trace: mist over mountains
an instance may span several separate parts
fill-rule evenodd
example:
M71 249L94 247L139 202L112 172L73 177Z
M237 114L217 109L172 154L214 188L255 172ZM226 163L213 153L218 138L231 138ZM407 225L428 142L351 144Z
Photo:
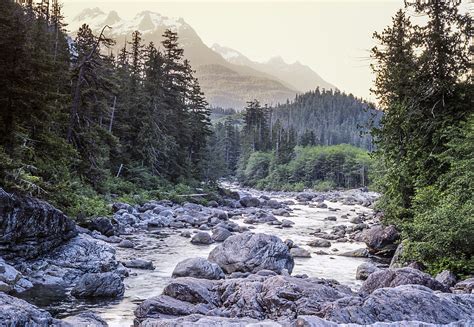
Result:
M99 33L105 25L111 26L105 33L117 41L114 51L123 47L124 43L130 40L132 32L136 30L140 31L145 42L153 42L158 45L161 41L163 32L168 28L177 31L180 39L180 43L184 49L184 56L190 61L202 88L210 105L216 107L242 109L249 100L256 99L263 103L273 105L294 99L295 95L316 88L335 89L336 87L323 79L315 72L308 67L298 62L291 64L285 63L281 57L275 57L264 63L254 62L236 50L215 44L211 48L204 43L194 29L181 18L177 19L167 17L155 12L147 11L140 12L131 20L122 19L116 11L104 12L98 8L89 8L84 10L69 23L68 29L74 35L82 24L87 23L95 33Z

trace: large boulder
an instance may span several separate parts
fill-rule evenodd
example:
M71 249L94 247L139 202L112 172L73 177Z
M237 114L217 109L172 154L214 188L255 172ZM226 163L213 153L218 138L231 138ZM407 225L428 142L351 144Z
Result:
M196 244L206 244L204 245L212 244L214 241L209 233L201 231L193 235L191 239L191 243Z
M384 288L378 289L366 297L349 297L338 300L328 305L322 310L323 318L334 322L347 324L352 323L364 325L374 324L381 321L385 323L394 322L403 322L396 326L426 326L421 323L446 324L462 321L472 321L474 318L474 296L466 295L465 294L457 295L449 293L436 293L426 287L419 285L403 285L393 288ZM410 321L417 322L416 324L409 324ZM462 323L455 326L466 326Z
M408 267L403 268L397 268L393 269L391 268L377 271L370 274L362 286L360 290L361 293L371 293L378 289L388 287L394 287L402 285L415 284L424 286L434 290L438 290L448 292L448 288L429 275L418 270Z
M467 293L469 294L474 293L474 278L471 278L461 281L454 285L454 291L460 293Z
M294 263L293 259L286 244L282 241L278 237L264 234L254 234L246 232L241 234L232 236L228 238L221 244L212 250L208 257L209 261L217 263L224 271L229 274L235 272L249 272L254 273L264 269L271 270L281 274L285 270L291 273L293 269Z
M57 327L109 327L106 321L96 314L90 311L86 311L77 315L67 317L61 320L61 324Z
M380 270L380 268L369 262L365 262L363 263L357 267L356 274L356 279L361 280L365 280L373 273Z
M49 252L77 234L75 223L60 211L48 203L32 197L9 194L0 188L0 255L7 259L22 257L28 259L32 259Z
M72 290L71 293L74 297L79 298L92 298L96 297L113 298L122 296L124 294L125 288L121 277L117 274L110 272L106 273L89 273L82 276L79 280L76 285Z
M111 236L115 234L117 226L116 225L115 227L110 218L105 217L97 217L90 220L87 226L90 230L95 230L106 236Z
M397 247L396 242L400 239L400 235L394 226L388 226L386 227L379 225L370 228L362 232L362 239L366 244L370 253L382 256L386 256L389 257L393 255Z
M205 316L197 314L187 316L174 318L159 318L161 319L148 318L141 322L140 327L280 327L284 326L277 322L269 320L261 321L260 320L243 317L239 318L215 317L211 316Z
M449 270L445 270L441 272L434 278L438 281L444 285L448 287L451 287L455 285L457 281L457 279L455 275L450 271Z
M53 326L56 321L47 311L40 309L33 305L25 301L8 295L4 293L0 292L0 326L10 326L14 327L19 326L23 326L46 327Z
M244 207L259 207L260 205L261 204L259 199L255 197L247 196L243 197L242 197L239 202Z
M173 272L172 275L173 278L182 277L190 277L206 279L221 279L225 277L225 276L221 268L215 263L210 262L204 258L191 258L185 260L178 263Z

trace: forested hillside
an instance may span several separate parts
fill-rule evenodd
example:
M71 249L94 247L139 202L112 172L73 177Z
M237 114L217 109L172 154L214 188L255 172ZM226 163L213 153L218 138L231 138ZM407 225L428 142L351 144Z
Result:
M377 125L382 115L380 111L375 110L373 105L355 97L338 91L317 89L314 91L297 96L293 102L277 106L272 110L271 117L272 124L278 123L287 128L289 126L295 130L299 140L304 139L304 143L309 143L315 145L335 145L344 143L371 150L373 149L370 131L373 124Z
M376 77L374 90L385 113L381 122L381 127L375 130L377 150L376 159L381 164L378 182L383 196L378 207L385 212L385 223L395 223L403 232L403 260L421 262L432 274L447 269L461 274L471 274L474 270L474 201L473 97L472 74L472 53L469 47L469 40L472 36L472 21L468 14L459 14L459 3L443 1L419 2L397 12L393 19L392 25L373 36L379 45L372 49ZM407 12L412 12L416 17L425 15L427 23L420 25L414 24Z
M189 62L183 59L183 51L178 42L178 35L168 30L163 35L164 40L161 45L143 44L140 33L136 32L129 36L130 41L116 54L108 50L116 42L104 36L105 26L100 34L94 34L88 25L82 25L73 41L67 38L60 5L55 1L51 8L48 1L34 6L31 1L22 6L12 1L0 1L1 36L0 41L0 183L6 189L29 193L48 200L71 214L83 214L100 213L105 207L104 197L138 193L142 190L159 188L165 183L206 179L204 157L207 150L206 142L210 131L209 113L205 99Z

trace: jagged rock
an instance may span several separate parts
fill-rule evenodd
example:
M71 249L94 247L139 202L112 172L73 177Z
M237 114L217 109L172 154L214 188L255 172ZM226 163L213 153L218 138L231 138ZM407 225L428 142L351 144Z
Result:
M52 318L51 314L44 310L40 309L33 305L25 301L8 295L4 293L0 292L0 326L14 327L18 326L47 327L52 326L56 323L56 320Z
M172 275L173 278L182 277L191 277L205 279L221 279L225 277L225 276L221 268L215 263L210 262L204 258L191 258L185 260L178 263L173 272Z
M6 259L21 257L29 259L36 258L41 255L46 254L66 241L77 235L76 224L60 211L48 203L31 197L9 194L0 188L0 256Z
M215 242L221 242L225 241L228 237L232 236L232 233L227 229L221 227L217 227L213 229L212 238Z
M371 254L374 254L388 256L392 256L397 247L395 243L400 239L400 235L394 226L389 226L385 227L378 225L362 232L362 239L366 244Z
M369 262L365 262L363 263L357 267L356 274L356 279L361 280L366 280L369 276L371 274L376 271L380 270L380 268Z
M377 271L371 274L363 284L360 290L361 293L371 293L380 288L390 287L394 287L402 285L415 284L424 286L434 290L438 290L448 292L448 288L427 274L412 268L407 267L403 268L387 269Z
M448 287L451 287L455 285L457 281L457 280L456 276L450 271L448 270L444 270L435 277L435 279L444 285Z
M109 218L105 217L97 217L92 219L88 222L87 226L90 230L94 230L97 231L106 236L111 236L115 234L116 230L116 226L113 225L111 220Z
M205 232L199 232L195 234L194 234L191 239L191 243L196 244L211 244L214 242L209 233Z
M401 268L404 266L404 262L402 262L403 250L403 243L400 243L397 247L390 262L389 268Z
M108 327L108 323L96 314L92 312L84 312L77 315L72 316L62 319L59 327Z
M311 257L311 255L309 251L303 248L295 247L294 247L290 249L290 253L292 256L293 257L298 257L307 258Z
M214 248L209 255L209 261L217 263L224 271L229 274L236 271L245 272L256 272L263 269L273 270L278 273L282 273L284 269L291 273L294 263L287 246L277 237L264 234L254 234L246 232L241 234L232 236L228 238L221 244Z
M29 281L17 270L14 267L7 263L0 257L0 292L11 293L19 294L24 292L29 289L33 287L32 283Z
M454 291L458 293L466 293L471 294L469 293L474 293L474 278L471 278L464 280L454 285Z
M419 285L403 285L392 288L384 288L378 289L366 297L349 297L337 300L321 310L323 314L322 318L339 323L353 323L365 325L372 324L382 321L387 322L415 321L419 323L413 326L420 326L420 322L438 324L446 324L463 320L471 321L474 317L474 297L469 295L444 293L436 293L426 287Z
M82 276L79 280L76 285L72 290L71 293L74 297L79 298L105 297L110 298L120 297L124 294L125 288L121 278L118 274L109 272L107 273L89 273Z
M140 259L135 259L131 260L122 262L125 267L130 268L140 269L149 270L154 270L155 268L152 261Z
M328 240L320 239L316 239L314 240L309 242L308 245L312 247L330 247L331 245L331 244Z
M246 196L242 198L239 201L242 206L247 208L250 207L259 207L260 205L260 200L257 198L249 196Z

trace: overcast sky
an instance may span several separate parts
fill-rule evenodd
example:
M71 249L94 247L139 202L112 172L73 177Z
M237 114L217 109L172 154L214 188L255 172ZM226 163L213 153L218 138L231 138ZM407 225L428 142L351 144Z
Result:
M353 1L237 1L180 1L166 2L149 0L124 2L108 0L90 2L81 0L63 0L66 18L72 18L85 8L98 7L105 11L116 10L121 17L130 18L140 11L147 10L156 11L163 15L173 17L181 17L192 26L207 45L211 46L215 43L236 49L253 60L265 61L274 56L281 56L287 62L299 61L309 66L326 80L343 90L365 98L373 99L369 92L373 78L370 68L369 50L374 44L371 36L374 31L380 31L391 22L391 17L403 4L403 0Z

